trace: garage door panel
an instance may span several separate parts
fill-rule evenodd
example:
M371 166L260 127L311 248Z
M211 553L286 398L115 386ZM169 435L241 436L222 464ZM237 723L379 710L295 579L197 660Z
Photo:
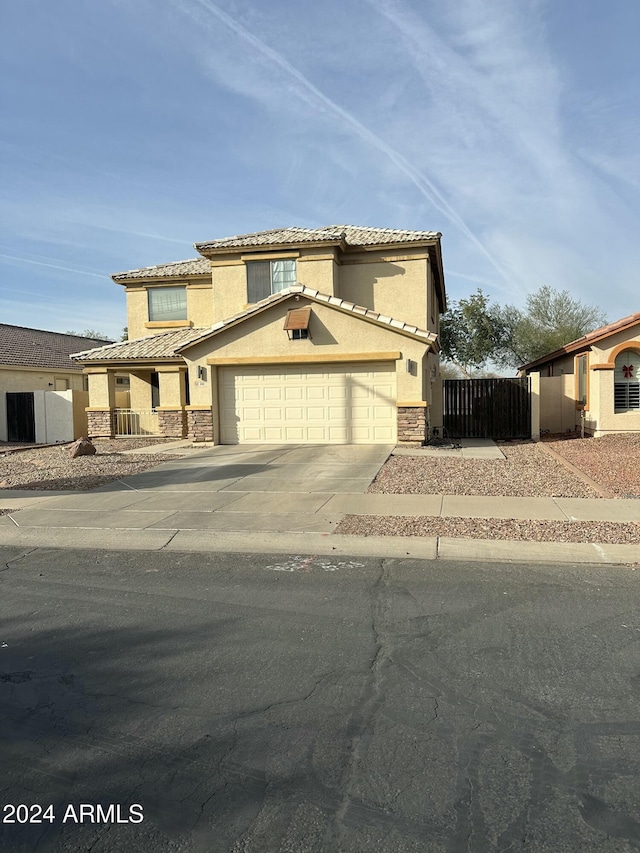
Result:
M323 386L307 386L306 391L306 400L322 400L326 399L326 388Z
M221 442L230 444L243 443L392 443L396 440L395 365L379 363L374 369L351 364L297 368L276 365L268 367L229 367L220 370L219 391Z
M327 409L324 407L312 406L308 406L306 410L307 420L310 421L327 421Z
M328 435L327 428L323 426L309 426L307 434L307 440L312 442L321 443L325 443L328 439Z
M330 426L328 429L328 437L329 443L350 443L350 430L343 426Z
M329 399L333 400L338 399L346 400L348 396L347 389L345 386L339 387L333 386L329 386L327 390Z
M268 421L281 423L283 419L283 411L281 407L265 407L264 412L264 417L265 421Z
M284 397L283 389L279 387L275 387L265 386L263 390L263 399L266 401L281 401Z

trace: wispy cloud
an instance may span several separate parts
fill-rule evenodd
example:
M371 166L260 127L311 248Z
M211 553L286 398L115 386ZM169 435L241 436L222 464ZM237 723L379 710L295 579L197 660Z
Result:
M93 277L105 280L106 276L98 273L48 262L39 261L27 258L0 253L0 258L23 264L33 265L43 267L59 270L79 275Z
M327 95L281 54L243 26L240 22L209 0L172 0L174 6L202 24L203 17L194 13L199 9L221 22L249 47L248 58L256 52L271 63L293 82L295 94L313 108L321 107L340 124L387 158L408 178L424 197L465 235L481 254L485 256L503 278L508 281L508 274L482 241L478 238L458 211L445 197L434 181L425 171L418 168L400 152L390 145L374 131Z

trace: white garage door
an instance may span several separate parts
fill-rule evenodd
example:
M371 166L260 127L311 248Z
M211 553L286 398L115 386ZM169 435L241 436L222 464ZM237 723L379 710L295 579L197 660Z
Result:
M280 365L239 368L220 368L219 389L221 439L222 444L251 443L395 443L397 433L395 363L375 363L284 367Z

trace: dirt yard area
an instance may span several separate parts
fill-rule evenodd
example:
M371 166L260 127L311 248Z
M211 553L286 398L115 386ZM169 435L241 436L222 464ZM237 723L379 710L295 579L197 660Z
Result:
M448 456L391 456L369 488L369 493L398 494L435 494L527 497L532 496L593 498L602 496L535 443L529 442L506 442L499 445L506 458L498 460L466 459Z
M335 533L365 536L405 536L446 537L476 539L554 542L627 544L640 542L640 524L607 522L574 522L489 518L485 519L457 517L416 517L347 515L336 527Z
M602 498L602 494L546 451L545 447L530 442L498 444L505 455L505 460L480 460L445 457L390 457L368 490L374 493L439 494L534 497L569 497ZM348 515L342 520L336 529L337 533L360 535L429 536L457 537L498 540L618 543L640 543L640 524L608 522L572 522L532 520L422 517L385 517ZM612 496L623 498L640 498L640 435L613 435L600 438L549 438L548 445Z
M640 497L640 435L628 434L602 436L598 438L573 438L551 437L544 440L547 445L586 474L614 496L623 498Z
M81 456L74 459L69 458L68 445L14 450L26 446L0 443L0 489L43 490L90 490L126 476L139 473L175 457L166 453L158 454L126 454L122 452L167 443L167 439L122 439L106 440L95 439L94 444L97 451L94 456Z

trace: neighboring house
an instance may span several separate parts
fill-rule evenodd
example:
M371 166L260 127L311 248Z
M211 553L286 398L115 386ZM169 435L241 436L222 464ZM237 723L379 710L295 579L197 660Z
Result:
M521 367L521 374L540 374L540 427L554 433L579 428L583 419L586 431L596 436L609 433L640 432L640 312L595 330L555 351Z
M54 428L54 420L58 420L63 431L54 433L73 439L75 431L73 423L86 425L85 401L76 394L76 412L71 416L73 394L63 392L87 392L87 379L83 375L82 366L70 359L70 354L87 345L101 345L105 342L78 336L0 323L0 441L45 441ZM58 398L44 397L45 392L59 392ZM44 401L48 403L49 421L47 425L47 411Z
M345 226L312 229L298 228L277 229L195 244L201 257L117 274L112 279L126 288L129 341L75 354L89 376L89 433L94 436L147 432L224 443L420 443L425 439L438 371L438 316L446 307L439 233ZM129 373L131 411L117 412L115 375Z

